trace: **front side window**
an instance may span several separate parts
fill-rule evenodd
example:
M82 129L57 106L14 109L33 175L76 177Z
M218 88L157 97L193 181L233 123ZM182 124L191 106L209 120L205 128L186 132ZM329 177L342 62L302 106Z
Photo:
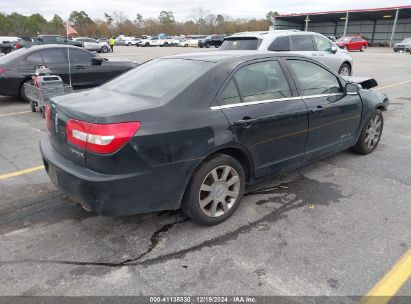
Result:
M317 51L330 52L331 52L331 42L326 38L322 36L317 35L313 35L314 39L317 49Z
M291 38L291 40L293 44L293 50L296 51L314 51L314 46L310 35L292 35Z
M285 36L281 37L277 37L271 44L268 49L270 51L290 51L289 38L288 36Z
M233 79L231 79L227 85L223 92L222 101L222 105L232 104L241 103L241 99L235 83Z
M243 97L243 102L249 102L291 97L291 92L287 81L278 61L266 61L248 65L238 70L235 74L235 78L237 82L241 96Z
M295 76L301 87L303 96L306 96L324 94L340 93L342 91L340 83L338 79L335 75L323 68L316 64L307 61L297 60L288 60L288 63L293 71Z
M92 58L94 57L94 55L88 52L78 49L71 48L69 52L70 56L70 59L71 63L90 63Z

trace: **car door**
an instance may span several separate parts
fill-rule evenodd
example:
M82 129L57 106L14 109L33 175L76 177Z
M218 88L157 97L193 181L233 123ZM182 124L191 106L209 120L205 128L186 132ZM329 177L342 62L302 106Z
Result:
M311 36L312 35L304 34L299 34L297 35L290 35L291 45L291 51L294 53L310 57L317 59L319 53L315 50L313 40Z
M112 71L110 65L104 61L100 64L92 64L92 58L95 57L92 53L81 49L70 48L70 59L71 65L75 75L75 85L82 87L90 87L99 85L112 78Z
M67 84L70 83L69 74L69 69L67 52L67 48L63 47L54 47L52 48L48 48L40 51L40 52L44 65L49 68L52 74L56 74L62 78L63 82ZM73 69L71 69L71 73L73 77Z
M332 42L325 37L320 35L313 35L315 46L318 55L317 59L322 63L328 66L335 71L338 71L342 63L340 58L336 53L332 52Z
M320 65L313 62L300 59L290 59L286 60L296 82L302 97L307 106L309 115L309 123L308 136L306 148L306 159L310 159L325 156L347 148L354 144L358 130L360 122L362 110L362 103L359 95L347 95L342 85L342 80L335 74Z
M219 101L220 107L228 119L233 131L236 140L250 151L254 160L256 176L261 176L279 171L284 168L299 164L303 159L307 133L308 121L308 115L306 106L295 90L294 84L289 85L289 74L283 70L281 62L277 60L267 60L247 64L240 67L228 81L220 94Z

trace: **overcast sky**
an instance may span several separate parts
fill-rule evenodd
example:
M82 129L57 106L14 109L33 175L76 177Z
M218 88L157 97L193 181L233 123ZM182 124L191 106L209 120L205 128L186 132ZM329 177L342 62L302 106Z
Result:
M178 21L189 19L191 10L196 7L201 7L210 11L215 14L229 15L232 17L251 17L262 18L269 10L277 11L281 14L313 12L319 11L385 7L411 5L411 0L399 0L395 1L387 0L346 0L342 1L324 0L290 0L288 1L262 0L148 0L40 0L0 0L0 11L6 13L17 12L25 15L29 15L35 13L40 13L48 19L57 14L66 19L72 10L84 10L93 18L103 18L105 12L109 13L116 10L124 12L127 16L133 19L137 13L142 14L144 18L151 17L157 17L162 10L173 11L174 15Z

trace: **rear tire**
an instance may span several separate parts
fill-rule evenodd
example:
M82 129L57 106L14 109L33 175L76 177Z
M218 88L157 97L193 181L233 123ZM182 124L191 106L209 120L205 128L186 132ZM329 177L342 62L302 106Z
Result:
M223 154L217 154L201 165L193 174L188 184L182 203L181 208L184 214L200 225L209 226L218 224L229 218L234 212L242 199L245 187L245 175L243 167L237 160L230 156Z
M358 154L365 155L373 152L376 148L380 140L382 134L383 128L383 116L380 110L376 109L371 115L365 124L355 145L350 150Z
M25 81L24 81L21 86L19 91L19 95L22 100L28 103L29 102L31 101L28 98L25 93L24 84L28 83L33 84L34 84L33 80L29 79Z

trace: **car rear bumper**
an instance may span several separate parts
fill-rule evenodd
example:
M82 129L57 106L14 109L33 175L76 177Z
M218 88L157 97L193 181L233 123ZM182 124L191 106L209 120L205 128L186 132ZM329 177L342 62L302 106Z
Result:
M149 171L122 175L109 175L99 173L78 165L66 158L53 148L47 136L40 141L40 148L45 168L52 182L61 190L86 209L105 216L118 216L164 210L174 210L179 208L188 180L195 165L196 161L180 162L151 168Z

